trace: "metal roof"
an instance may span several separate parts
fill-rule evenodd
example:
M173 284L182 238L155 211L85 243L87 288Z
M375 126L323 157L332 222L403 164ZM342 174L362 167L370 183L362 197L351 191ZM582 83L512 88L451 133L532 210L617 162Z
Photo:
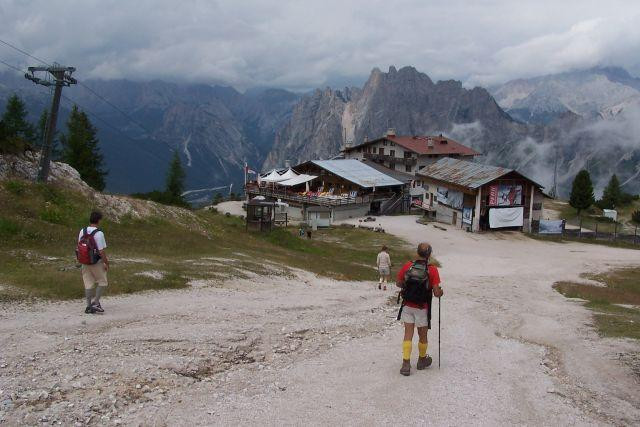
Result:
M436 162L423 168L418 171L419 175L458 185L472 189L476 189L484 185L509 173L514 172L541 188L544 188L539 184L518 172L513 169L505 168L451 158L442 158Z
M368 165L356 159L336 159L332 160L311 160L312 163L342 178L360 186L366 188L390 186L402 186L404 183L371 167Z

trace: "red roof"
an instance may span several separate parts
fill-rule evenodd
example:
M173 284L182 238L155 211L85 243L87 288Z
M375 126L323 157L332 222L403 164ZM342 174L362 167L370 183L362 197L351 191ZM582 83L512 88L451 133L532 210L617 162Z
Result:
M467 156L473 156L480 155L480 153L452 139L441 136L402 136L390 135L378 139L369 141L354 147L351 147L350 150L362 146L385 140L391 141L409 150L421 155L433 154L436 155L446 155L457 154Z

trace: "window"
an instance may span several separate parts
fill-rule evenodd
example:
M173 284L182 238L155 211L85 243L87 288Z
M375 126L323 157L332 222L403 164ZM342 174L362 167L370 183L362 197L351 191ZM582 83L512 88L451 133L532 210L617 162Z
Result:
M405 151L404 154L404 158L412 158L412 153L408 151Z
M379 149L379 153L380 155L384 155L384 148L380 147Z
M412 170L412 166L410 165L406 165L406 172L411 172Z
M395 157L395 150L390 150L390 155L391 157Z

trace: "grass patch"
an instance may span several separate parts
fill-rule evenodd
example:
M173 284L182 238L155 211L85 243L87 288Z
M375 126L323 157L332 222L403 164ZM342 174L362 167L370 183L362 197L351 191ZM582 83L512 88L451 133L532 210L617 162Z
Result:
M594 311L595 323L599 331L603 336L624 337L640 339L640 279L640 268L623 268L600 274L583 275L586 277L603 283L607 286L596 286L572 282L559 282L554 284L554 288L567 297L587 300L586 306ZM620 305L627 305L636 307L624 307Z
M387 245L396 267L415 256L406 242L393 236L368 230L342 227L314 232L311 240L300 238L294 228L276 229L270 234L247 232L242 219L205 210L193 212L184 211L185 219L181 224L171 220L170 214L142 219L126 216L115 222L106 217L101 226L105 233L111 265L108 294L123 294L152 289L176 289L185 287L190 279L219 280L226 278L243 278L266 274L291 275L291 268L304 269L325 277L346 280L377 280L375 265L376 255L383 244ZM0 283L18 289L24 297L56 299L81 298L83 293L81 274L74 257L75 241L80 228L84 226L93 206L91 201L79 193L51 185L34 184L26 181L16 185L21 191L8 190L6 184L0 188ZM163 277L159 279L139 274L152 270L163 271ZM0 300L12 298L8 295L0 288Z

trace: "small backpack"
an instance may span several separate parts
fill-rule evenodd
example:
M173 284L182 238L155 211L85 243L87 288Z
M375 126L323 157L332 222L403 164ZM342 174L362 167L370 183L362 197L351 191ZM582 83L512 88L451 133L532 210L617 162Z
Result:
M76 252L76 256L79 263L86 265L92 265L97 263L100 259L99 251L96 244L94 236L97 232L102 230L97 228L90 233L87 232L86 226L83 230L83 235L79 240L77 244Z
M423 304L428 302L431 291L429 281L428 264L423 261L414 261L405 274L405 280L402 295L403 300L418 304Z

